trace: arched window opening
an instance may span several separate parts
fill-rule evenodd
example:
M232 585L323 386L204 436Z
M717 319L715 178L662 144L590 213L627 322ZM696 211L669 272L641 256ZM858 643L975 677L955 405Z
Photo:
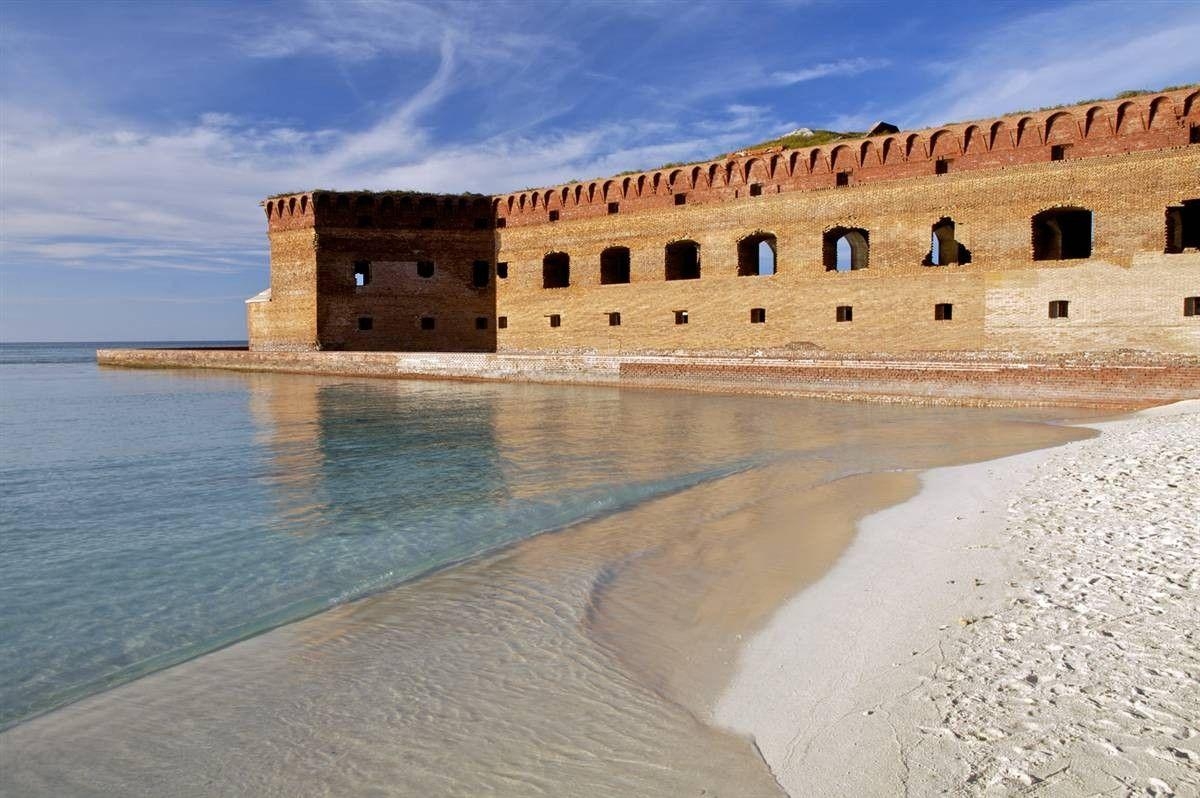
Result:
M738 276L769 276L776 273L776 237L768 233L762 233L748 236L738 242Z
M959 264L966 264L971 262L971 254L969 250L955 239L955 223L950 217L944 217L932 226L931 233L931 249L923 261L923 265L932 266Z
M543 288L564 288L570 285L570 259L568 253L554 252L546 255L543 260Z
M699 244L694 241L687 240L669 243L665 249L665 279L669 281L674 280L681 280L700 279L701 273Z
M602 251L600 257L600 281L601 285L630 283L630 250L625 247L609 247Z
M371 280L371 261L361 260L353 262L353 274L356 287L364 287L370 284Z
M823 239L823 260L826 270L842 272L867 268L869 260L869 233L866 229L838 227L825 232Z
M1034 216L1032 222L1033 260L1061 260L1087 258L1091 256L1093 231L1093 216L1090 210L1076 208L1058 208L1044 211Z
M1166 213L1166 253L1180 253L1190 249L1200 249L1200 199L1184 200L1181 205L1168 207Z

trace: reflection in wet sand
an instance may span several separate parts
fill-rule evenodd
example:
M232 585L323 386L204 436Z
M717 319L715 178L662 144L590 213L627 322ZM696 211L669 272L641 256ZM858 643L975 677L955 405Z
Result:
M91 698L9 731L0 740L0 767L20 794L267 795L772 795L780 792L750 743L706 725L707 708L732 668L738 638L754 630L797 589L821 576L850 542L857 517L907 497L917 488L911 469L986 458L1074 439L1087 433L1029 422L1030 412L843 405L801 401L510 386L446 386L268 378L254 385L253 411L273 463L278 511L298 533L368 520L387 526L387 508L356 499L354 463L394 448L398 456L444 458L437 419L411 413L413 395L465 404L478 426L435 486L403 495L433 513L458 480L479 480L497 503L546 501L546 487L583 497L600 485L661 483L666 475L712 474L628 506L597 501L595 518L293 624Z

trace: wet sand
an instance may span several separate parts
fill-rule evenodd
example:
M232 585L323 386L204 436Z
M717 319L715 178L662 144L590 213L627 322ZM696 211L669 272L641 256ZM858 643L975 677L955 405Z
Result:
M917 469L1000 456L1084 437L1085 431L1034 423L1029 412L913 410L884 442L877 431L839 433L830 458L784 459L652 500L628 510L516 544L503 551L284 627L104 693L13 728L0 737L0 769L12 792L24 795L309 795L382 794L470 795L776 795L782 792L751 738L712 725L711 709L734 670L741 643L769 622L783 603L827 572L853 540L858 518L910 497L918 488ZM855 464L848 474L837 465L839 446ZM887 579L887 574L861 573L862 580ZM821 627L834 640L841 630Z

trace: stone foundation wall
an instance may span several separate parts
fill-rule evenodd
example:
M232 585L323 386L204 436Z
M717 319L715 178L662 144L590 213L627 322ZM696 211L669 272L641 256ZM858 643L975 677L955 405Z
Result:
M1200 358L1133 355L1108 360L1087 358L987 359L965 355L904 359L881 357L841 358L828 354L818 358L628 357L593 355L513 355L482 353L278 352L223 350L100 350L98 360L101 365L152 368L209 368L256 372L282 372L364 377L455 379L584 384L750 394L805 396L855 400L990 405L1060 405L1125 408L1200 397Z

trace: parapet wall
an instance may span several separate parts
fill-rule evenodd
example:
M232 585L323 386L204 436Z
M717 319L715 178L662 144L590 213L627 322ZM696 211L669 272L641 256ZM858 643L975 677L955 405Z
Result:
M1193 88L1097 102L1033 113L1021 113L993 119L845 141L818 147L748 152L720 160L501 195L493 201L498 224L505 227L549 223L553 214L558 222L654 208L676 207L680 194L685 205L729 202L751 196L839 187L839 174L845 187L918 177L1009 167L1188 145L1200 127L1200 92Z

